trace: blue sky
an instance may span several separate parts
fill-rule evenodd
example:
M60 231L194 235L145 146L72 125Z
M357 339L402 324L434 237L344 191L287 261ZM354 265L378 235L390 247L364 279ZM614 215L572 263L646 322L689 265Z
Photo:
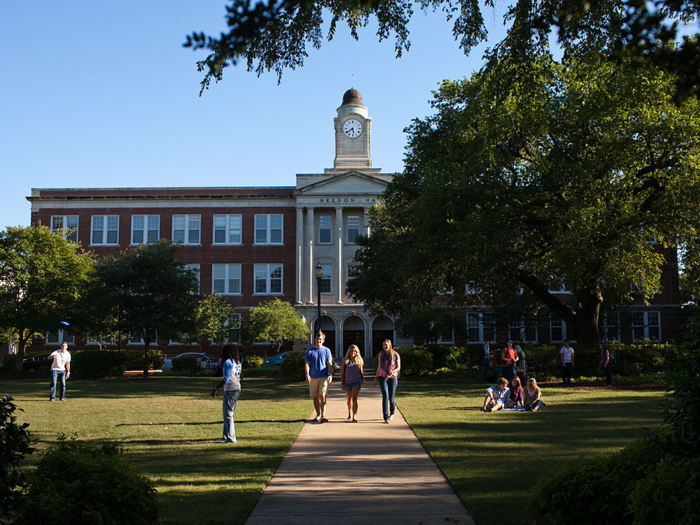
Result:
M442 80L467 77L482 65L483 45L466 58L458 47L443 13L415 13L411 28L411 50L396 60L393 39L379 43L372 27L365 29L356 43L344 28L319 51L310 48L305 67L285 73L279 86L274 73L258 77L239 66L227 69L224 80L199 97L201 76L194 62L203 56L181 46L187 34L201 30L215 35L224 30L224 0L163 0L107 2L38 0L0 3L0 178L2 185L0 228L30 224L30 206L26 198L34 188L245 186L293 186L296 173L320 173L334 162L333 118L346 90L353 86L360 91L373 119L371 152L374 166L389 172L402 171L406 137L403 130L414 119L429 115L431 94ZM502 17L487 9L485 15L492 45L503 36Z

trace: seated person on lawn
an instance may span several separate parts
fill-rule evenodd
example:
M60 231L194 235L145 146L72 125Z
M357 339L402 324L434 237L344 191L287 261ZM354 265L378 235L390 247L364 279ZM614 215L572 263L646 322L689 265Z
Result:
M519 406L523 406L523 389L519 377L516 376L511 379L510 388L510 395L509 399L507 403L507 408L515 408Z
M523 392L524 396L524 405L526 410L531 411L536 411L545 406L545 405L542 401L542 394L534 378L529 378L527 384L527 385Z
M484 400L484 404L482 410L492 412L501 409L505 407L510 397L510 390L508 387L508 382L503 376L497 379L497 384L487 389L487 394Z

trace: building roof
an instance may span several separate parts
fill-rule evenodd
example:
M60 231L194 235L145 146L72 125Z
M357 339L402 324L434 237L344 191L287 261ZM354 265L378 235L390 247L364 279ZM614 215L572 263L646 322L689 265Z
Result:
M362 96L358 90L353 88L345 92L343 96L342 106L351 105L355 105L364 106Z

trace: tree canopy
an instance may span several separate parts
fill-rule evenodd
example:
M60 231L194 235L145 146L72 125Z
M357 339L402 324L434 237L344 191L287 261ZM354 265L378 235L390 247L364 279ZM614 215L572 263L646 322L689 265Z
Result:
M598 318L604 300L608 309L632 301L632 285L648 300L658 291L664 249L697 237L700 220L700 106L696 98L675 105L673 77L632 56L615 62L595 54L572 55L557 64L547 52L527 54L502 52L470 80L444 81L434 98L435 115L411 124L405 172L390 182L381 204L371 214L372 237L360 239L358 276L349 283L349 291L371 309L400 316L431 304L439 293L451 290L452 304L543 304L568 324L577 327L579 342L596 343ZM571 289L574 300L568 303L552 290Z
M372 18L376 19L379 41L394 37L397 58L410 48L409 23L417 7L424 11L440 11L453 23L452 32L459 46L466 54L488 37L483 11L495 8L494 0L484 0L483 5L474 0L419 0L414 3L403 0L231 0L227 6L225 18L228 30L216 38L197 31L188 36L184 45L196 49L206 49L211 53L197 65L205 74L201 90L207 89L212 80L220 81L225 68L240 61L257 74L273 70L280 79L284 70L301 67L308 56L308 48L320 48L324 40L332 40L341 23L347 25L351 35L356 39ZM632 52L677 75L680 93L697 93L700 85L700 55L697 36L697 25L700 9L699 0L656 0L652 2L637 0L509 0L504 22L508 23L526 13L530 22L518 37L525 43L535 34L544 41L556 29L561 46L571 50L594 46L601 52L617 55ZM682 33L679 23L693 24L678 47L672 48L667 45L680 38Z
M15 370L21 371L25 348L34 337L43 337L47 334L59 332L62 321L70 322L72 313L80 298L94 265L93 255L83 251L77 243L64 239L61 232L51 232L48 227L37 226L33 227L8 227L6 231L0 232L0 328L17 335L18 349Z
M311 332L295 309L289 303L274 299L251 309L249 317L243 327L243 340L248 343L255 342L271 342L278 354L284 341L293 341L307 338Z

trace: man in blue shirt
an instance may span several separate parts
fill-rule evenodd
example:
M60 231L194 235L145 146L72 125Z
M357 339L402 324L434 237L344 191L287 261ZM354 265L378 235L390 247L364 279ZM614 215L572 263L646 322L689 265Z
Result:
M310 392L310 396L314 401L314 407L316 411L315 421L320 423L328 421L325 417L326 402L326 398L328 386L332 381L332 374L333 372L331 351L322 344L325 342L325 334L320 331L316 334L315 341L315 345L307 350L305 358L305 370L306 380L309 385Z

